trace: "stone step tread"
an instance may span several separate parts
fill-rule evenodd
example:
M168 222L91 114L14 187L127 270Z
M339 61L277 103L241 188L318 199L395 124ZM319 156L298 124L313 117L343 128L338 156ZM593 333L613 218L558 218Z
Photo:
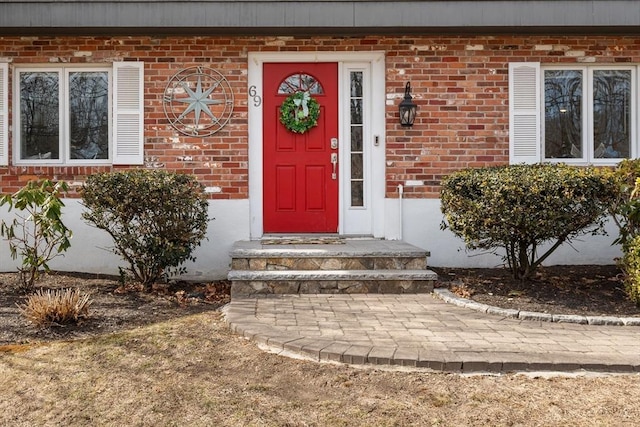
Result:
M345 252L337 252L315 253L308 251L302 251L279 252L264 252L251 254L245 253L231 252L231 258L236 259L284 259L291 258L295 259L302 258L314 258L321 259L332 258L341 259L345 258L350 259L391 258L402 259L416 259L414 258L426 259L430 254L425 251L421 252L407 253L400 254L387 252L380 252L361 254Z
M427 266L427 261L426 257L412 257L408 258L388 257L362 258L347 257L341 258L306 258L291 257L287 258L232 258L231 270L271 270L275 271L280 270L424 270Z
M259 281L269 281L278 280L282 281L307 280L437 280L437 274L430 270L231 270L228 274L228 280Z
M291 257L296 258L342 258L346 257L357 258L378 258L387 257L406 258L429 257L430 251L413 251L409 252L387 251L380 250L367 252L357 252L348 250L334 249L329 250L307 249L238 249L230 252L231 258L287 258Z
M300 258L324 258L357 257L374 258L387 257L427 257L431 254L428 251L403 242L376 240L368 240L366 241L348 241L344 244L300 245L265 245L252 241L244 241L236 242L230 253L231 258L285 258L289 257Z

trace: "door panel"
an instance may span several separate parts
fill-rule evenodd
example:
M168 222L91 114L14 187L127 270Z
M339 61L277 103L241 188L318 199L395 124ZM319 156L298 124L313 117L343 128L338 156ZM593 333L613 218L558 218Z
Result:
M277 202L276 209L283 212L288 211L292 212L295 210L296 202L296 190L295 186L296 182L295 177L296 175L294 166L278 166L276 169L276 187L277 185L276 198Z
M268 63L264 65L263 152L264 232L297 232L302 233L325 232L336 233L338 228L338 176L333 174L331 154L339 151L330 147L331 138L338 137L338 87L336 63ZM320 106L318 125L301 134L290 132L279 121L280 105L292 92L307 89Z
M322 166L307 166L306 169L305 183L307 184L305 189L306 211L324 211L327 207L326 201L325 186L324 184L326 180L325 171L326 168Z

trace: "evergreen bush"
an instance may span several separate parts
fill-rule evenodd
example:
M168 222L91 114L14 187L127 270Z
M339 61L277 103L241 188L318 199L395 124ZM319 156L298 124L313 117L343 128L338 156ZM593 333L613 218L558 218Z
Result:
M622 261L622 267L624 271L625 280L624 278L625 291L632 302L633 301L636 305L640 306L640 235L628 240Z
M562 164L535 164L460 170L442 180L441 207L445 217L441 228L449 228L457 236L463 238L467 248L493 250L504 248L505 260L514 278L524 280L532 277L537 267L562 244L586 233L602 233L607 208L616 195L614 179L609 175L597 169L585 167L574 167ZM551 245L539 256L538 251L545 242Z
M609 212L617 226L619 230L619 236L613 243L621 243L624 251L628 241L640 235L640 195L638 190L635 190L637 178L640 178L640 159L628 159L620 162L612 172L613 177L616 181L617 187L616 196L609 207Z
M120 271L145 285L147 289L162 276L185 272L181 265L186 260L194 261L193 251L198 247L205 236L208 223L208 204L203 187L194 176L157 170L130 170L121 172L96 174L88 177L82 191L82 200L87 209L81 216L89 223L108 232L114 240L114 251L128 263L128 267Z
M640 159L621 161L612 174L618 186L617 197L609 207L609 211L619 230L619 237L613 242L622 244L623 255L618 264L624 273L624 279L625 291L631 300L640 306Z

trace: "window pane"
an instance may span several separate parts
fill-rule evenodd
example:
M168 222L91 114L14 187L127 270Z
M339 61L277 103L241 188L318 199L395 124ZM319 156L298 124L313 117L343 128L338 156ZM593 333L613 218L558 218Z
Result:
M109 126L108 119L109 115L108 86L108 72L74 72L69 74L69 111L70 153L71 159L109 159Z
M351 154L351 179L363 179L363 154Z
M20 74L20 129L21 159L59 159L59 80L58 73L52 72L25 72Z
M292 94L299 91L308 92L313 95L323 94L324 93L322 85L312 76L304 73L297 73L289 76L280 83L278 90L278 94Z
M631 70L596 70L593 75L594 92L593 97L594 158L628 158L630 153L631 89Z
M356 126L351 126L351 151L355 151L359 152L363 151L363 127L360 125Z
M582 101L583 81L582 70L545 70L545 77L545 158L583 158L582 137Z
M362 97L363 72L351 72L351 80L350 84L351 92L351 97Z
M363 123L362 118L362 99L352 99L351 102L351 124L361 124Z
M364 206L363 197L363 181L351 181L351 207L360 207Z

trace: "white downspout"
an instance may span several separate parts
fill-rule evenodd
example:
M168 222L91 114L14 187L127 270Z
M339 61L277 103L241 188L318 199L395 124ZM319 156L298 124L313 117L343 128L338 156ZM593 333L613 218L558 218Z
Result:
M399 197L399 221L398 219L399 225L399 240L403 240L403 186L404 185L400 184L397 186Z

